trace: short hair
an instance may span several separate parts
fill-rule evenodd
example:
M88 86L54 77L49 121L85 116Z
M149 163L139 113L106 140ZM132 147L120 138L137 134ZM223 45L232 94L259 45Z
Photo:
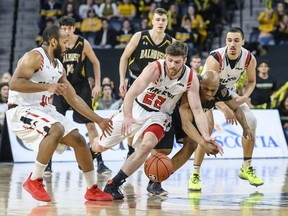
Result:
M75 19L73 17L69 16L63 16L59 19L59 23L60 27L63 26L75 26Z
M243 40L244 38L244 33L242 29L238 27L233 27L229 29L227 33L228 35L229 32L234 33L240 33Z
M262 64L264 63L265 64L268 66L269 66L269 64L268 60L262 59L264 60L260 60L258 63L258 67Z
M179 41L175 41L172 43L166 48L165 53L172 56L184 56L182 57L186 58L188 54L188 45L187 47L186 43Z
M193 56L192 54L191 61L192 59L196 59L200 58L201 59L200 55L198 54L194 54Z
M48 46L50 41L54 38L58 41L59 41L60 33L60 27L56 25L50 25L52 26L48 26L44 29L43 34L43 44Z
M164 15L168 16L168 13L165 9L161 8L157 8L153 11L153 15L156 14L160 15L161 17L164 13Z

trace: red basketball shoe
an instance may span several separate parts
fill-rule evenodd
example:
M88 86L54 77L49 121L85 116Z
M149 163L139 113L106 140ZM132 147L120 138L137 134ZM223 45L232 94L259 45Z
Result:
M108 193L102 191L98 188L97 184L95 184L89 189L87 189L86 193L84 197L85 197L85 199L92 201L112 201L113 199L113 197Z
M43 178L38 178L34 180L31 180L31 176L32 174L31 172L29 176L27 179L23 184L23 188L29 193L30 193L33 198L40 201L49 202L51 201L51 197L50 196L44 188L45 186L43 183Z

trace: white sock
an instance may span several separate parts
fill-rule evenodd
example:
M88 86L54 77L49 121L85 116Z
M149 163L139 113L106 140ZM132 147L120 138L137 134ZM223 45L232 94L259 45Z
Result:
M200 172L200 166L198 165L194 165L193 168L193 172L201 173Z
M42 178L44 174L45 169L48 164L45 165L36 160L35 163L34 171L33 171L31 176L31 180L34 180L41 177Z
M250 160L246 160L242 163L242 167L245 169L249 166L251 165L252 161L252 159L248 159Z
M95 170L94 170L87 172L83 173L83 175L85 179L88 189L89 189L94 185L96 181L95 174Z

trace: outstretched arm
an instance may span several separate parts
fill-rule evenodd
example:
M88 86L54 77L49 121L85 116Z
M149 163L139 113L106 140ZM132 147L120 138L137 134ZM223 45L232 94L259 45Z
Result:
M63 73L63 75L59 81L60 83L64 83L65 84L69 87L63 96L68 103L72 107L78 112L87 118L94 122L98 124L102 131L105 136L107 134L105 133L111 134L112 128L112 123L111 119L103 118L96 114L85 102L81 97L76 94L75 89L71 86L70 82L66 79L66 73Z

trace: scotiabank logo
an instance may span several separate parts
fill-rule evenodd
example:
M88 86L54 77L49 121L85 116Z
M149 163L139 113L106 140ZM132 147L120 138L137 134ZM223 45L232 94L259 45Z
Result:
M242 148L242 127L240 132L239 133L235 130L235 126L227 123L226 122L222 124L215 124L212 134L212 138L213 136L219 144L226 148ZM271 134L257 134L257 130L256 133L255 144L255 148L279 148L279 145L276 140Z

